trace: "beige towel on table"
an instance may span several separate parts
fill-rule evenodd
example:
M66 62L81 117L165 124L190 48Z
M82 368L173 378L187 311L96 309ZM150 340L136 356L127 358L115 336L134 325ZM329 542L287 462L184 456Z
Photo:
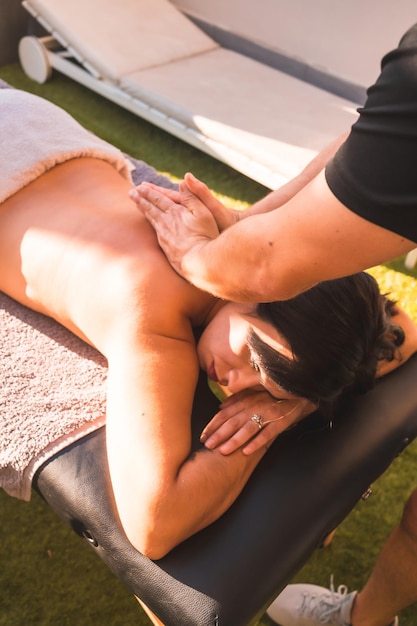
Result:
M70 443L104 424L107 367L104 357L51 319L25 308L0 292L0 326L1 334L0 357L0 487L12 495L29 501L31 490L31 481L36 470L44 461Z

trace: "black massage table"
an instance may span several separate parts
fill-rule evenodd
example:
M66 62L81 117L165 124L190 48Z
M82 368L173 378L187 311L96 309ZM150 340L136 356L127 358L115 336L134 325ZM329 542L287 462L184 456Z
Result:
M326 537L346 516L369 487L417 434L417 354L409 362L377 384L374 390L346 404L335 418L331 428L317 414L278 438L264 458L235 504L220 520L188 540L158 562L152 562L132 548L122 530L113 504L106 460L104 427L67 448L42 466L35 477L35 488L60 517L100 556L112 571L153 613L166 626L248 626L256 623L267 607ZM202 376L197 391L194 410L195 446L202 426L215 411L218 403Z

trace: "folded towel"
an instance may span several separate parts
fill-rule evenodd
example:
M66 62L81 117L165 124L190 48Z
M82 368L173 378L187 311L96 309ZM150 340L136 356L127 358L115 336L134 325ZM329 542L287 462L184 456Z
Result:
M33 312L0 293L0 323L2 338L0 349L1 374L0 395L0 486L11 495L24 499L30 499L31 480L38 466L51 455L89 431L104 424L106 388L106 361L102 356L61 326L49 318Z
M77 157L95 157L109 162L125 177L130 180L130 163L117 148L100 139L82 127L67 113L49 101L17 89L0 89L0 141L7 149L0 150L0 203L56 165Z
M53 320L20 305L0 292L0 327L1 331L0 354L0 487L12 495L25 500L30 500L32 479L37 469L54 454L88 433L105 424L105 413L107 365L104 357ZM116 149L85 131L77 131L79 138L84 132L88 138L89 149L98 150L101 158L101 150L128 174L136 185L145 180L173 189L175 184L146 163L125 157ZM29 163L25 151L28 145L23 141L15 157L13 186L27 184L27 177L20 176L16 164ZM0 102L13 103L13 97L4 96L5 91L13 93L7 84L0 80ZM54 131L56 138L64 127L68 130L66 114L60 115L53 118L62 126ZM28 125L28 120L19 116L19 112L14 108L14 126ZM2 162L0 167L1 189L4 197L3 174L8 165ZM37 133L28 130L41 144L43 135L38 125ZM31 98L31 102L44 106L44 100ZM48 160L42 167L53 167ZM3 111L0 115L0 127L3 121ZM44 132L49 137L49 129L45 127ZM0 142L5 139L1 129Z

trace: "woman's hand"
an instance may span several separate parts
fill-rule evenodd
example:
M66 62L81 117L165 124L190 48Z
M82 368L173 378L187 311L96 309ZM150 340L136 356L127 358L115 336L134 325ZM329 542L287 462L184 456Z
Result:
M262 391L245 390L230 397L220 406L220 410L207 425L204 429L200 438L201 442L209 449L218 449L222 454L228 455L241 447L244 455L249 455L263 447L269 447L276 437L295 423L316 410L316 406L309 401L302 398L279 400L274 400L269 393Z

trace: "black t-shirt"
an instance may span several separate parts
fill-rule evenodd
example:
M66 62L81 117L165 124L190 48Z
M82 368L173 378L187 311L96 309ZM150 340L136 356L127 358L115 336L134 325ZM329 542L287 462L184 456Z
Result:
M417 23L403 37L398 48L385 56L382 61L382 71L377 81L368 91L368 97L357 122L353 126L349 137L326 167L326 178L331 191L345 206L367 220L417 242Z

